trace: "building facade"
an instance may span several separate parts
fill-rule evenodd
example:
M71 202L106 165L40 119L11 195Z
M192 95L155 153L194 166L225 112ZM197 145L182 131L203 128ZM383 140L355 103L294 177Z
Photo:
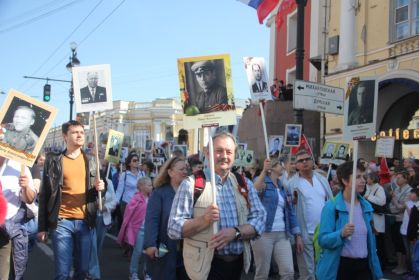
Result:
M165 141L174 142L188 145L190 155L202 150L203 145L209 140L204 137L203 129L187 130L183 130L183 111L179 99L175 98L159 98L150 102L118 101L113 101L113 109L97 112L95 117L100 150L105 150L107 141L109 128L124 133L124 141L123 146L140 150L145 150L146 140L149 139L160 142ZM44 148L46 151L55 150L62 150L65 146L64 140L62 136L61 126L54 126L49 132L44 143ZM87 122L83 122L85 125L86 146L92 146L94 142L93 121L92 116L87 116ZM236 100L237 105L236 110L237 118L240 119L245 104L244 100Z
M391 136L396 138L394 157L414 156L419 158L419 36L419 2L412 0L390 0L386 1L378 0L343 0L341 1L329 1L330 10L328 20L328 52L327 59L328 73L325 79L326 84L346 89L350 79L354 77L374 77L378 83L377 136ZM331 140L342 140L343 116L326 114L326 139ZM360 142L359 157L374 158L375 144L375 138Z

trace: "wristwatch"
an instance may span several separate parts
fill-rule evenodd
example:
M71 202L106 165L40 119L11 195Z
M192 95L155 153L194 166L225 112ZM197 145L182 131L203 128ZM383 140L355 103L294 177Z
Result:
M239 228L238 227L234 227L235 231L236 231L234 239L235 241L240 240L242 236Z

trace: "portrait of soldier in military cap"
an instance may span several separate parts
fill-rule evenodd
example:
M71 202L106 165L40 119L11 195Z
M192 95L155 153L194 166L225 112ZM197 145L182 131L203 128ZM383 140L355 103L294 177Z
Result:
M185 112L188 116L188 110L195 110L194 114L198 113L200 114L221 110L215 105L224 104L228 104L228 98L225 83L225 79L222 79L224 73L220 73L224 68L224 63L222 59L217 59L213 60L205 60L185 63L185 70L189 69L192 74L188 76L194 79L187 81L189 95L188 106L185 106ZM197 109L200 112L196 112Z
M13 118L11 123L5 125L6 130L4 134L4 138L3 142L7 143L16 148L28 152L32 152L39 138L30 127L34 124L36 115L34 110L30 107L26 106L18 106L14 112Z
M0 156L17 161L26 166L32 166L41 148L58 110L51 106L15 90L11 88L4 102L0 111Z

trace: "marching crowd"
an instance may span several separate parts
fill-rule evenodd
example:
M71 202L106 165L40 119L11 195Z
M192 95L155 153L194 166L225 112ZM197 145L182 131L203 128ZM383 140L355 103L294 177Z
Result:
M21 168L19 163L0 157L0 279L22 279L33 243L37 240L47 242L50 238L54 256L55 279L101 279L99 258L106 234L112 226L118 229L118 240L125 255L130 256L129 279L240 279L242 274L253 270L256 279L268 279L271 274L279 274L281 279L334 279L383 279L382 269L396 265L392 272L419 280L419 243L417 239L419 218L419 162L413 158L381 160L380 165L361 159L356 162L355 177L352 160L332 167L317 165L313 157L308 151L301 149L294 155L284 156L280 154L260 161L254 159L251 165L245 168L233 166L238 143L233 135L223 132L213 136L214 179L208 166L209 150L204 151L204 161L177 154L167 160L156 172L152 162L140 163L140 155L133 150L113 175L106 172L107 164L103 161L99 179L93 158L83 150L85 140L83 125L76 121L70 121L61 126L66 145L65 151L39 155L34 168ZM350 207L353 177L355 181L354 207ZM100 210L97 203L100 195L103 203Z

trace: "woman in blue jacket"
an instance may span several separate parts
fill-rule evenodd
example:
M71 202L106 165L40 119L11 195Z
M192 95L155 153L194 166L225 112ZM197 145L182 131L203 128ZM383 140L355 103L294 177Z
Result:
M183 266L182 256L179 250L179 246L178 241L170 239L167 234L168 221L173 200L180 184L188 176L188 170L184 158L174 157L167 161L161 168L154 181L155 190L152 192L148 202L144 226L144 244L145 252L148 257L147 270L153 280L172 280L187 279L186 272ZM167 249L167 254L159 249L164 245Z
M382 278L382 273L376 250L376 243L373 231L373 207L359 194L365 187L365 168L360 165L357 166L356 183L355 182L356 191L355 202L353 212L353 221L350 225L349 218L352 184L353 162L351 161L343 164L338 167L337 172L338 179L344 190L338 194L335 199L327 202L322 211L318 241L323 251L320 256L316 269L316 277L321 280L336 279L340 280L353 279L362 280Z
M296 219L296 214L291 202L290 198L280 180L283 169L279 161L266 159L264 163L264 167L260 175L255 181L254 187L258 190L260 199L267 213L265 231L258 240L254 241L252 245L256 270L255 279L268 279L272 254L278 266L279 272L281 279L289 280L294 279L294 269L291 245L290 240L290 235L292 234L299 238L300 231Z

